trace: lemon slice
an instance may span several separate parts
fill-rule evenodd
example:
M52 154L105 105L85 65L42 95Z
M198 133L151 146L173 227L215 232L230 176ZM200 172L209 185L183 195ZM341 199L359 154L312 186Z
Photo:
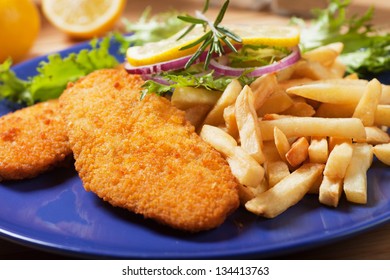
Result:
M177 39L183 34L184 30L180 31L174 35L162 41L148 43L142 46L136 46L128 48L126 55L128 61L131 65L135 66L139 66L148 65L171 60L192 54L197 50L198 46L193 47L185 50L181 50L179 49L195 41L204 35L203 28L197 25L189 34L179 40Z
M42 0L42 9L45 16L52 24L72 37L83 38L91 38L95 36L99 36L110 30L114 25L121 15L126 4L126 0L96 0L92 1L88 0Z
M298 45L300 40L300 32L298 28L290 26L258 25L226 25L227 29L240 36L242 40L242 44L250 45L264 45L286 47L292 47Z
M192 54L197 50L198 46L185 50L180 50L180 48L193 42L201 37L204 33L202 26L197 26L188 35L178 41L177 38L185 31L180 31L175 35L167 39L156 42L148 43L142 46L137 46L131 47L127 50L126 57L129 63L133 66L140 66L154 64L175 59ZM241 37L243 44L265 45L291 47L295 46L299 43L300 37L300 33L298 29L290 26L273 26L251 25L223 25L228 29Z

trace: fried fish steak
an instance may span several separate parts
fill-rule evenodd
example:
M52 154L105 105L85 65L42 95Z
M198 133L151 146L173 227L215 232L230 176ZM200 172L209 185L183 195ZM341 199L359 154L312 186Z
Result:
M17 180L34 177L62 163L71 153L65 128L65 124L59 112L59 104L58 100L52 100L30 106L5 115L0 118L0 180Z
M187 122L183 112L173 107L169 101L152 93L140 101L141 78L127 74L124 70L105 70L94 72L68 88L60 98L61 110L67 125L69 140L75 159L75 166L86 190L94 192L101 198L113 205L124 208L175 228L194 232L214 228L221 224L229 214L239 206L237 183L225 159L194 132L194 127Z

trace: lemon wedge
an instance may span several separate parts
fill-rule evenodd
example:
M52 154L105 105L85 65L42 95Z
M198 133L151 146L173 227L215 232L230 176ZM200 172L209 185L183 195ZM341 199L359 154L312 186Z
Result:
M92 1L88 0L42 0L42 11L46 18L55 26L72 37L81 38L90 38L102 35L113 27L121 15L126 5L126 0L96 0Z
M126 55L128 62L133 66L138 66L149 65L171 60L179 58L184 56L193 54L198 48L197 46L184 50L179 49L193 42L194 42L205 34L201 26L196 26L186 37L177 40L184 30L179 32L171 37L161 41L148 43L142 46L136 46L128 48ZM298 29L290 26L270 26L248 25L225 25L225 27L241 37L243 44L265 45L289 47L295 46L299 43L300 37L300 33Z

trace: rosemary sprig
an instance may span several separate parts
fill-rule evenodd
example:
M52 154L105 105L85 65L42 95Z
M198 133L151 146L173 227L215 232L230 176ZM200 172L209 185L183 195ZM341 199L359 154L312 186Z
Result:
M206 0L203 10L195 12L195 17L189 15L183 16L178 16L179 19L183 21L191 24L178 39L178 40L184 37L188 34L199 24L203 26L205 34L197 40L187 45L183 46L180 50L188 49L198 45L200 45L196 52L192 56L185 65L185 69L188 69L199 57L206 49L208 50L204 64L204 68L207 69L211 59L214 54L221 56L224 52L223 43L234 52L238 52L231 41L241 43L242 41L240 37L227 29L219 25L222 21L229 4L229 0L226 0L213 23L205 15L209 6L209 0Z

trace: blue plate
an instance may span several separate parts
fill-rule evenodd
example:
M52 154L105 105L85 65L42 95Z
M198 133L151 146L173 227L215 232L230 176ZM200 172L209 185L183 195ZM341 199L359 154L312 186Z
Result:
M266 258L309 248L344 238L388 221L390 217L390 169L376 161L368 173L368 205L355 205L342 200L339 207L334 209L320 205L317 196L308 195L298 204L274 219L259 218L241 209L229 217L224 224L215 230L194 234L185 233L173 230L119 208L115 208L104 202L91 193L85 191L77 174L72 168L57 169L33 179L15 182L1 182L0 187L0 237L25 245L44 250L77 257L96 258L147 258L151 259L194 258L231 258L244 257ZM34 74L37 65L45 56L15 66L14 69L18 76L25 78ZM63 55L87 47L85 43L60 52ZM3 101L0 105L0 116L12 110ZM388 83L390 75L385 75L381 80Z

